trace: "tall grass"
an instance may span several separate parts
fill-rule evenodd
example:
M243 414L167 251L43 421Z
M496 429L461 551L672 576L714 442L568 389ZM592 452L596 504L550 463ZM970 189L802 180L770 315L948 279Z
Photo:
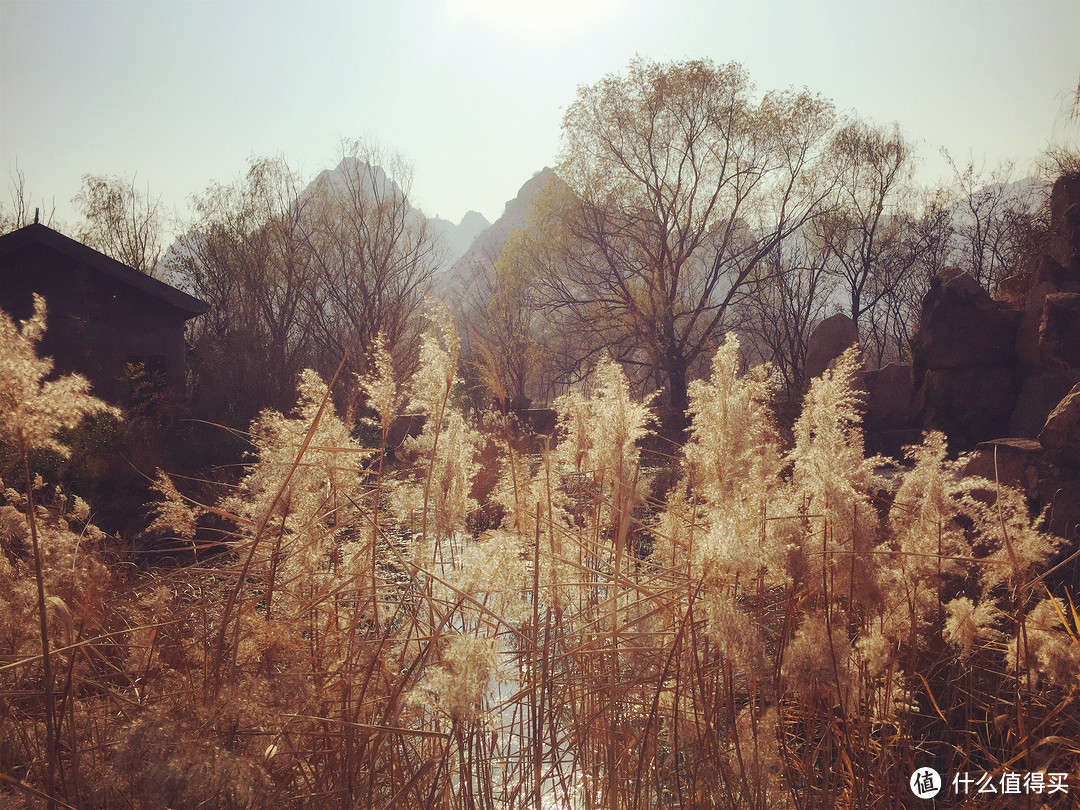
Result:
M106 807L791 808L902 806L916 765L947 772L1077 771L1078 616L1068 593L1049 594L1041 579L1057 543L1034 527L1021 496L985 480L959 478L939 434L927 434L898 482L880 479L863 452L853 354L812 385L790 450L782 449L770 414L771 382L762 370L741 375L734 337L718 352L710 378L692 387L692 426L670 491L650 499L655 470L638 449L651 420L615 362L601 360L587 390L559 400L560 441L535 457L521 451L509 426L488 426L489 438L504 448L490 494L475 488L481 436L456 407L456 335L436 330L425 339L422 369L408 387L396 383L384 350L361 385L378 417L379 447L361 447L335 412L324 382L306 372L292 414L265 413L252 425L253 458L244 478L215 504L189 504L163 475L153 525L193 555L186 566L144 570L108 558L84 504L37 482L4 493L0 514L0 796L8 806ZM389 455L390 424L403 407L427 415L423 432ZM480 499L497 506L502 522L477 537L465 528ZM206 536L210 523L229 527L224 536Z

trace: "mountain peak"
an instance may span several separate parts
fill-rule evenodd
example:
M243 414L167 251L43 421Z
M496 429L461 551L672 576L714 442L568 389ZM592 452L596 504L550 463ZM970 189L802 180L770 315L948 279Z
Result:
M466 251L462 253L443 280L441 288L451 301L452 306L462 307L475 283L476 276L482 273L498 258L505 246L510 234L515 230L528 227L529 207L548 184L559 179L552 168L546 167L532 175L520 188L516 196L505 204L503 215L492 224L480 229ZM482 217L470 211L462 221L485 222Z
M476 237L491 225L480 212L469 210L462 218L459 224L455 225L452 221L437 217L433 217L428 220L433 229L441 236L447 251L445 261L447 267L451 266L465 254Z
M556 177L554 170L549 167L544 167L522 185L514 199L508 201L505 206L503 218L512 218L518 227L524 227L526 218L526 207L549 182Z
M472 232L474 237L482 230L490 225L487 219L480 213L474 210L469 210L464 214L457 228L467 231Z

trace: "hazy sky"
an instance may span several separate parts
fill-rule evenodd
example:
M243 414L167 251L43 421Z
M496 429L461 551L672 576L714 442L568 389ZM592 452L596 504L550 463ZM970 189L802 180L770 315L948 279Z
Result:
M962 160L1015 161L1026 168L1052 138L1077 137L1063 114L1080 81L1080 1L1055 2L810 0L779 2L571 0L398 0L394 2L229 2L144 0L140 2L0 2L0 164L6 176L21 168L35 204L55 202L60 221L74 221L70 202L84 173L134 175L170 210L184 216L189 198L212 182L238 178L252 156L283 155L307 179L336 164L341 138L366 137L402 155L414 167L413 202L429 214L457 220L471 208L493 220L528 177L557 158L562 116L579 86L623 69L636 52L655 61L701 57L742 62L761 91L803 85L832 99L839 108L882 123L897 121L922 152L927 177L944 173L938 150L944 145Z

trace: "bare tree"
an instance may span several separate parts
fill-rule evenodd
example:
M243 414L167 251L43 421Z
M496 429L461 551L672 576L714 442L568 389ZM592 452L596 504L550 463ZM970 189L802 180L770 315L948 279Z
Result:
M1040 193L1040 184L1030 180L1013 181L1014 169L1011 163L1002 164L992 171L977 168L971 159L961 168L946 151L945 156L953 172L955 189L958 200L954 215L955 233L953 262L969 273L989 292L996 292L1000 283L1014 272L1024 243L1025 222L1038 208L1044 195Z
M328 378L348 354L348 371L363 371L369 349L382 331L399 368L406 369L420 328L417 315L435 263L435 240L422 216L410 207L405 192L374 160L381 157L396 177L408 177L407 166L379 155L352 151L337 168L305 186L283 159L256 159L245 176L232 185L214 185L195 202L197 218L167 262L181 284L211 304L211 310L196 323L192 337L196 348L197 396L204 411L237 427L244 425L259 409L269 406L283 411L292 405L297 376L304 367L313 367Z
M151 197L148 188L145 194L136 186L135 179L86 174L82 179L82 188L73 200L84 221L77 227L75 235L78 240L143 273L154 276L163 251L163 219L160 208L160 198Z
M1059 139L1049 145L1038 160L1039 173L1047 180L1053 181L1062 176L1073 176L1080 175L1080 115L1080 82L1079 80L1074 94L1070 91L1064 94L1066 100L1062 116L1064 131Z
M306 240L307 201L299 179L282 159L254 159L246 175L231 186L215 185L194 202L197 218L167 262L168 269L188 289L211 304L210 310L194 323L191 337L196 348L196 398L205 412L242 426L260 409L268 406L284 410L291 405L298 373L313 360L307 307L315 279L315 267Z
M461 308L465 327L463 346L465 356L479 384L491 392L504 408L521 408L538 396L545 400L550 393L551 374L542 307L538 288L532 276L533 261L529 253L529 238L522 230L511 233L501 253L496 257L487 256L475 260L469 275L471 282Z
M877 357L879 366L887 355L903 361L911 360L911 341L918 324L922 299L929 289L931 278L949 263L953 248L953 220L951 199L942 188L924 193L919 204L922 209L916 214L903 214L905 238L912 263L909 271L890 287L879 303L878 310L884 314L875 320L882 334L879 343L882 350Z
M760 359L771 363L780 374L786 391L801 394L805 385L805 357L811 332L825 315L833 300L836 280L828 274L825 254L804 233L798 233L779 242L764 264L762 281L741 307L740 332L748 338L747 345L753 347Z
M561 248L543 276L548 306L581 340L584 351L601 347L663 384L670 428L679 433L685 425L688 379L694 362L714 348L731 325L731 307L764 276L759 271L780 240L800 229L819 209L830 188L822 157L834 119L832 105L815 94L791 91L769 93L756 102L746 70L734 63L718 67L707 60L658 64L637 58L624 73L583 88L565 115L563 157L559 171L573 192L562 195L547 223L556 227L544 237Z
M55 219L55 204L50 205L46 214L42 217L41 212L42 206L34 206L27 186L24 172L16 165L9 175L9 184L8 191L11 204L11 211L6 210L6 206L0 203L0 234L15 230L37 221L51 226Z
M839 281L847 302L848 313L860 328L860 338L886 331L881 321L885 314L876 311L883 299L902 283L915 262L906 228L908 223L907 212L911 190L909 183L914 164L912 150L897 126L891 128L877 127L856 119L849 122L837 132L833 140L831 154L841 178L837 208L816 220L817 237L829 254L830 271Z
M410 205L411 169L399 156L384 153L360 142L346 142L339 167L333 172L324 172L316 182L311 196L311 216L307 219L305 237L318 279L311 291L310 310L314 337L321 357L340 359L354 346L348 370L363 372L367 350L381 331L395 357L395 367L407 373L412 366L422 325L417 317L440 257L440 243L424 217Z

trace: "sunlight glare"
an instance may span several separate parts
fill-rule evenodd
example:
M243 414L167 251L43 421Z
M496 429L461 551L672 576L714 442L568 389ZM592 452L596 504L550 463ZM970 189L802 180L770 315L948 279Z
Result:
M449 7L452 16L460 19L477 20L505 30L521 33L553 33L570 31L585 26L614 11L618 3L614 0L527 0L517 2L506 2L502 0L451 0Z

